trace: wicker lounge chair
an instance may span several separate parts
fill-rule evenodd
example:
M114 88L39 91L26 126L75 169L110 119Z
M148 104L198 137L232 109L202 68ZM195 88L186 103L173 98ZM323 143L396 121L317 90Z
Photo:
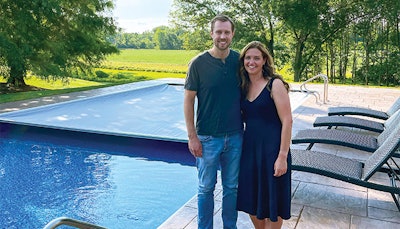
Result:
M385 112L367 108L357 107L345 107L347 106L339 107L332 107L328 108L328 114L329 116L340 115L356 115L361 116L370 117L383 120L386 120L398 110L400 109L400 96L389 109Z
M395 130L400 128L398 124L400 120L400 114L394 117L392 124L387 127L384 131L377 136L373 135L369 135L350 131L334 129L307 129L298 131L296 135L292 139L292 143L295 144L308 143L307 151L311 149L315 143L320 143L327 144L338 145L361 150L369 152L374 152L388 137ZM400 156L397 152L396 155L398 157Z
M393 159L392 156L397 151L400 146L400 128L399 128L389 136L389 137L365 162L365 163L351 159L321 152L306 150L291 149L292 161L292 170L302 171L321 175L346 182L368 188L390 193L399 211L400 211L399 197L400 195L400 188L396 186L400 180L398 172L399 171L399 167ZM388 184L382 184L369 181L369 180L376 172L383 172L387 174L389 178Z
M314 127L321 127L326 126L329 130L333 127L349 127L366 130L378 133L381 133L387 126L396 124L392 122L396 117L400 115L400 109L392 115L384 122L374 121L355 117L345 116L321 116L316 118L313 124Z

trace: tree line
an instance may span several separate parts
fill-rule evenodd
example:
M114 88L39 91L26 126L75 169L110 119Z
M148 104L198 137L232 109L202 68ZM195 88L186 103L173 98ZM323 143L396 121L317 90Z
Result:
M124 49L128 48L135 49L149 49L172 50L180 50L184 49L182 36L185 32L183 30L166 26L159 26L149 31L145 31L141 33L130 33L120 32L113 37L112 37L110 41L115 44L117 48Z
M207 49L211 46L209 34L209 21L214 15L222 13L226 14L233 18L236 24L236 31L233 48L239 50L252 40L258 40L264 43L274 57L277 67L290 66L296 82L304 80L319 73L327 74L332 83L351 83L396 86L400 84L400 72L399 68L400 52L400 0L377 0L373 1L357 0L299 0L278 0L274 1L266 0L228 0L224 1L206 0L201 1L189 0L174 0L174 5L170 15L172 23L170 27L158 27L148 32L141 34L118 34L114 40L120 48L149 48L202 50Z
M294 81L299 82L319 73L326 73L332 83L355 83L359 84L396 86L400 84L400 1L394 0L262 0L174 0L170 16L170 26L161 26L140 34L136 33L123 33L119 30L111 13L114 6L113 0L33 0L29 1L17 0L2 0L0 4L0 76L6 78L8 83L16 86L24 85L24 79L28 72L44 78L55 78L73 76L77 72L87 71L99 65L110 54L118 52L118 48L138 48L205 50L211 47L209 20L216 15L223 13L235 20L236 30L232 48L239 50L251 41L258 40L264 43L274 57L277 69L288 66L294 77Z

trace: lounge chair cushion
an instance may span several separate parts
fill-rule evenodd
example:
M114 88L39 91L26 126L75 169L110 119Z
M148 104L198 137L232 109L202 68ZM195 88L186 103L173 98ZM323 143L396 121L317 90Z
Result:
M333 107L328 108L328 115L330 116L337 115L341 116L342 115L357 115L362 116L371 117L379 119L386 120L391 116L397 111L400 109L400 97L399 97L386 112L381 111L368 108L358 107L345 106Z
M389 116L386 112L374 110L366 108L354 107L331 107L329 108L328 109L328 114L329 116L338 115L360 115L385 120L389 118Z
M311 172L330 177L334 176L335 177L342 176L342 179L346 179L349 177L360 180L362 176L363 166L361 162L354 160L330 154L316 151L306 150L301 150L291 149L292 161L292 169L297 170Z
M371 135L358 134L353 132L341 130L333 129L307 129L298 131L296 135L292 139L293 144L307 143L312 144L317 143L321 143L339 145L353 148L370 152L374 152L378 147L378 143L377 138Z
M313 124L314 127L317 127L326 126L330 128L333 127L343 126L357 128L366 130L379 133L383 132L384 128L384 123L380 122L369 120L353 117L343 116L321 116L316 118Z

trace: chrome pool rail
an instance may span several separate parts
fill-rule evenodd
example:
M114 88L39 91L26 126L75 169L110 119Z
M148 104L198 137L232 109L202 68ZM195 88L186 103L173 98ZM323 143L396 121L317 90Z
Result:
M306 84L318 78L322 78L324 82L323 103L323 104L327 104L325 103L328 102L328 76L324 74L320 73L320 74L314 76L308 79L301 84L299 90L293 90L295 91L299 91L301 92L313 94L316 98L317 104L321 99L321 97L318 91L312 90L307 89Z
M107 229L107 228L82 221L65 217L60 217L55 219L54 219L47 224L43 229L54 229L58 227L63 225L70 226L81 229Z

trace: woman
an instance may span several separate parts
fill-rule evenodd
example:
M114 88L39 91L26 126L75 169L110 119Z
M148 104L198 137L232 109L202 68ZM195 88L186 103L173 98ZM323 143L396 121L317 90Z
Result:
M239 178L237 210L248 213L256 229L275 228L281 228L284 219L290 219L291 193L291 165L290 146L292 127L292 119L289 95L288 96L289 86L279 74L275 74L273 60L268 51L262 43L255 41L248 44L242 51L240 56L243 98L241 104L245 128Z

